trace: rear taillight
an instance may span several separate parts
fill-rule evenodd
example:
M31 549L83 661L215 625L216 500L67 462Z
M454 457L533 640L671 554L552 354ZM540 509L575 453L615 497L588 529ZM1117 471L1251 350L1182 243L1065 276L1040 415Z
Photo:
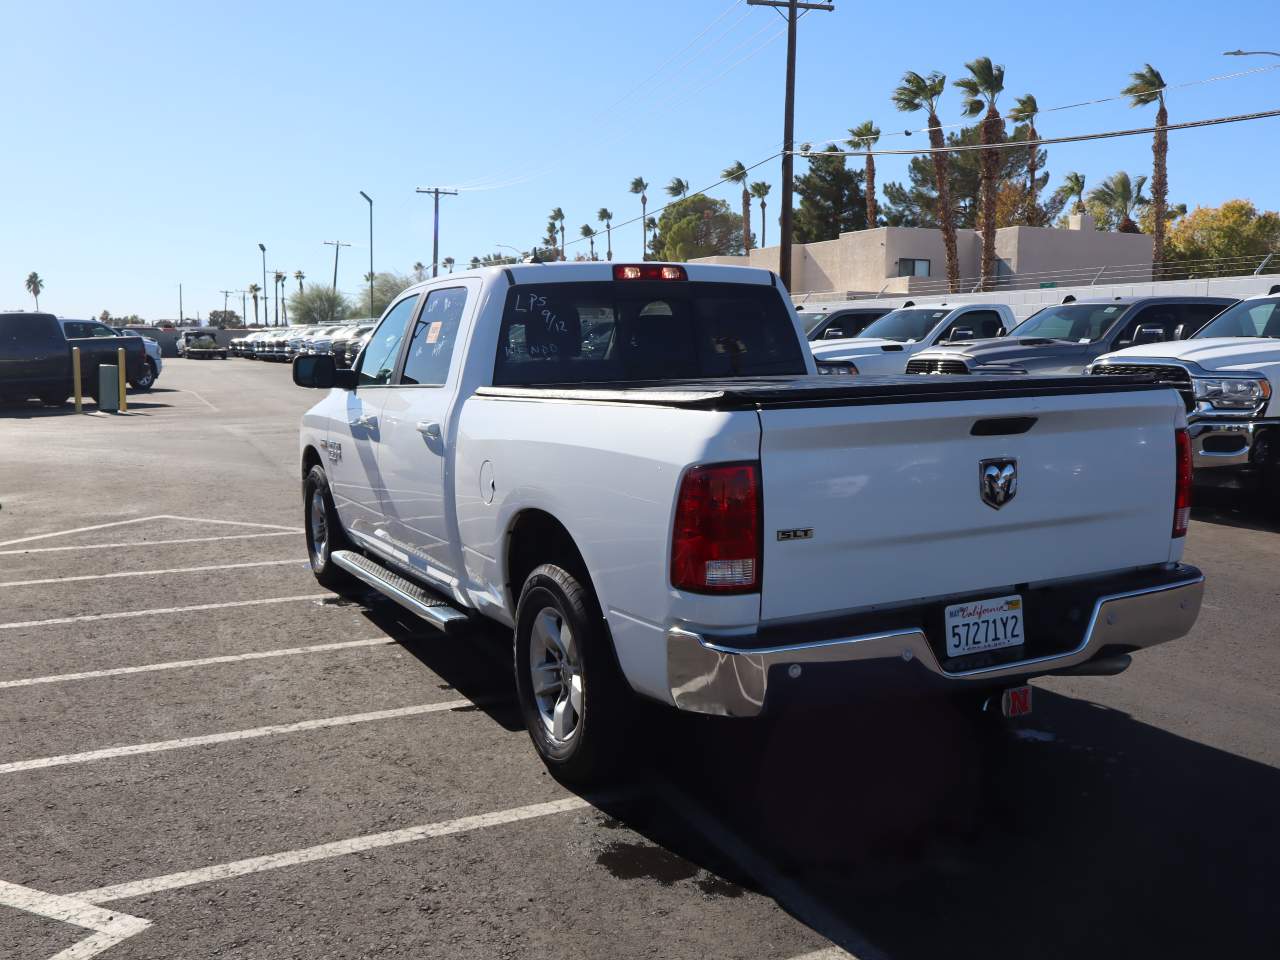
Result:
M693 467L684 474L678 496L672 542L671 583L677 589L700 593L731 594L756 592L760 589L761 547L760 471L758 462Z
M615 280L661 280L682 281L687 280L687 274L684 268L680 266L653 264L631 265L616 264L613 268L613 275Z
M1177 538L1185 537L1188 531L1192 498L1193 464L1191 443L1187 430L1179 427L1176 431L1176 485L1172 537Z

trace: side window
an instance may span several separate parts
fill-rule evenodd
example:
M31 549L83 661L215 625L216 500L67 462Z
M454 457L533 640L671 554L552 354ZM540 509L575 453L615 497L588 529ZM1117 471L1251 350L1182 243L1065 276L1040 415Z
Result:
M1157 324L1161 326L1166 340L1172 340L1179 321L1179 314L1178 307L1173 304L1156 304L1141 309L1134 318L1127 323L1120 340L1131 342L1142 325L1151 324Z
M992 338L999 336L1003 328L999 313L992 310L975 310L966 312L950 324L944 339L949 338L953 330L961 328L972 330L974 339Z
M86 324L79 322L70 322L63 325L65 336L69 339L77 339L89 337Z
M91 336L96 337L109 337L113 338L117 336L114 330L102 324L91 324Z
M1226 305L1207 303L1193 303L1182 305L1182 316L1179 333L1179 337L1184 339L1190 337L1206 324L1219 313L1226 309Z
M446 383L466 301L467 290L461 287L430 291L415 325L400 383L408 385L442 385Z
M387 313L377 327L361 355L358 373L358 386L385 385L390 382L397 360L408 322L418 301L418 295L413 295L398 302Z

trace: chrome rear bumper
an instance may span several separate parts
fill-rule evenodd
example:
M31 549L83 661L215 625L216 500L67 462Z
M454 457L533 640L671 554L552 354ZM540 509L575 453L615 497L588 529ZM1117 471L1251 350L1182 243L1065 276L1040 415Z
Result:
M777 668L787 668L787 676L810 665L861 662L896 667L925 687L931 679L935 685L974 686L1006 678L1041 675L1087 662L1108 646L1145 648L1175 639L1188 633L1197 619L1202 600L1204 576L1190 567L1187 578L1148 588L1101 596L1096 601L1081 644L1064 653L953 673L943 669L921 628L846 637L814 643L800 643L757 649L731 646L714 638L673 627L666 634L668 679L672 700L678 708L697 713L739 717L758 716L764 709L771 677L787 679Z

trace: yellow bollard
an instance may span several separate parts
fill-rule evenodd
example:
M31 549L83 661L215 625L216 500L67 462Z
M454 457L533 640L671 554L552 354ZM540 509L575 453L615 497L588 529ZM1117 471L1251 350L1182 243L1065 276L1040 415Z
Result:
M126 380L126 360L124 348L118 348L117 352L118 366L119 411L123 412L127 412Z
M82 391L81 368L81 352L79 347L73 347L72 352L73 380L75 409L77 413L82 413Z

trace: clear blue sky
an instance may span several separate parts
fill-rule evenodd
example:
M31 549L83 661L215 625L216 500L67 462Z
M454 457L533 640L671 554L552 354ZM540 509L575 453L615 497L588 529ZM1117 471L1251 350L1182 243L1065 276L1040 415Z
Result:
M332 274L332 239L344 239L338 286L355 291L368 264L366 191L375 198L375 266L404 272L431 257L430 199L414 194L416 185L494 185L443 200L441 252L463 263L503 242L527 248L540 237L551 207L564 207L571 236L607 205L620 222L640 212L627 184L637 173L649 179L651 204L672 175L705 187L732 161L756 162L780 146L785 24L773 11L724 0L411 2L117 3L29 1L5 4L0 57L6 68L5 149L0 152L0 308L31 305L22 283L32 269L47 280L41 306L67 316L136 312L149 319L176 316L180 281L188 314L222 308L221 291L261 281L260 240L269 246L268 266L322 281ZM1132 70L1150 59L1171 85L1276 62L1274 58L1223 58L1222 49L1280 46L1273 0L1234 0L1229 11L1184 0L1120 9L1113 3L884 4L838 0L836 13L812 13L801 24L796 137L820 141L868 118L887 131L921 127L922 117L896 113L888 95L905 68L959 75L966 60L985 53L1007 66L1006 101L1033 91L1043 108L1116 93ZM1171 135L1170 199L1193 206L1243 196L1271 210L1280 207L1280 118ZM1169 93L1172 122L1280 107L1279 70ZM1049 148L1053 184L1074 168L1095 183L1117 169L1149 172L1148 137ZM1153 112L1115 103L1046 115L1038 125L1045 136L1150 124ZM639 257L639 224L614 232L615 255ZM880 161L879 180L903 179L905 160ZM959 96L949 89L940 112L945 120L958 119ZM777 160L753 173L780 190ZM728 9L691 49L670 59ZM886 136L883 148L920 142Z

